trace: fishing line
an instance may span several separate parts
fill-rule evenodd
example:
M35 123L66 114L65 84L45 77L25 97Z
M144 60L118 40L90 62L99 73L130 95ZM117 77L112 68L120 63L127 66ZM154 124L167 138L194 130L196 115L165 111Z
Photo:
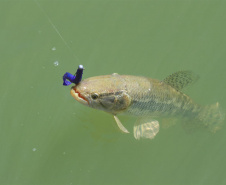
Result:
M53 22L43 8L37 0L33 0L40 9L44 14L47 18L50 24L55 31L61 39L66 46L70 51L71 52L73 57L78 61L80 61L78 57L79 56L74 55L73 52L73 51L66 41L63 37L60 32L54 24Z

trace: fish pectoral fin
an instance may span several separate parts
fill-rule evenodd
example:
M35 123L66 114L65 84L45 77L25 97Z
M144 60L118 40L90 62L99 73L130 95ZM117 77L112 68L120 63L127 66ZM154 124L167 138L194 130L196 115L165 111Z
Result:
M153 139L157 134L159 131L159 122L156 120L142 120L142 123L140 122L141 120L138 120L136 124L134 126L134 135L135 139L139 140L141 138Z
M118 117L114 115L114 118L117 124L121 131L125 133L129 133L129 131L123 126L121 122L118 118Z
M180 91L184 88L192 84L198 80L199 78L199 76L194 73L190 71L179 71L177 72L176 72L172 74L163 80L163 82L169 85L179 91Z

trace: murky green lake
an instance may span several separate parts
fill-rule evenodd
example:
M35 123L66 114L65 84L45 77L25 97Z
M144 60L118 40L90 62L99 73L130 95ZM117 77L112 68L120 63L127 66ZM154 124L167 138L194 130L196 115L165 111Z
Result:
M185 92L200 104L206 105L219 102L222 108L226 111L226 35L226 1L215 0L156 0L152 1L126 0L90 0L86 1L60 0L19 0L0 0L0 59L1 63L0 72L1 85L0 92L0 184L5 185L154 185L221 185L226 184L226 149L225 145L226 137L225 126L215 134L204 130L188 132L179 124L166 129L161 128L159 133L154 140L135 140L132 134L124 134L120 132L111 115L84 106L75 101L70 94L70 87L62 87L62 77L65 72L75 73L79 64L83 64L85 69L83 78L114 73L146 76L159 79L163 79L174 72L181 70L191 70L200 75L200 80ZM130 131L136 119L122 116L121 120Z

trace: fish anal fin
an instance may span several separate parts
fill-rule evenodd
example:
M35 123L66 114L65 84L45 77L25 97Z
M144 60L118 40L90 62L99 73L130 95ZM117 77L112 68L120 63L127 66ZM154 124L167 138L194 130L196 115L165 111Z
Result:
M142 120L138 120L136 124L134 126L134 138L138 140L141 138L152 139L156 136L159 131L159 122L156 120L144 120L140 119Z
M184 88L192 84L198 80L199 78L199 76L191 71L180 71L176 72L172 74L163 80L163 82L169 85L179 91L180 91Z
M114 118L117 124L121 131L125 133L129 133L129 131L123 126L121 122L118 118L118 117L114 115Z

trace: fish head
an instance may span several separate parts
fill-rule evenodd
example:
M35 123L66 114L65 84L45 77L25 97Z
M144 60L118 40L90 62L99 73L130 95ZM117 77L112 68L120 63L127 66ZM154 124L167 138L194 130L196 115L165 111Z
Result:
M128 94L127 95L125 82L121 76L117 74L113 74L111 75L92 77L84 80L79 83L71 88L71 94L75 99L76 100L84 105L97 109L105 111L110 113L115 114L122 112L128 108L131 102L131 98Z

